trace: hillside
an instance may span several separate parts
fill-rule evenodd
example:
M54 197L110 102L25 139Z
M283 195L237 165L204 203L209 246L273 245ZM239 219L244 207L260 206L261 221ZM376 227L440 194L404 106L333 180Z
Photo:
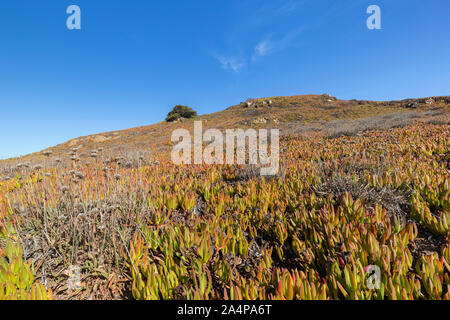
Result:
M282 134L279 174L261 178L253 165L175 165L166 159L171 148L169 141L173 129L183 127L191 130L194 119L176 123L163 122L143 127L78 138L38 153L0 162L0 299L325 299L331 300L346 299L450 299L450 128L449 124L450 96L385 102L339 100L326 94L254 99L217 113L199 116L206 128L280 128ZM369 272L378 268L376 278Z
M283 136L328 136L353 135L366 130L399 127L409 124L415 121L448 123L450 107L450 97L437 97L380 102L363 100L340 100L326 94L321 95L307 95L284 97L274 97L255 99L249 99L249 103L243 102L216 113L202 115L194 119L173 123L162 122L146 126L76 138L64 143L36 153L17 158L0 161L3 168L13 169L14 165L25 163L32 167L36 165L42 165L47 159L43 153L50 151L53 159L59 159L62 163L70 164L71 152L75 147L81 161L89 161L91 152L100 148L104 157L115 158L134 158L139 157L138 152L154 160L167 157L170 151L171 144L170 139L172 131L179 128L185 128L192 131L193 120L203 120L203 130L210 128L226 129L233 128L279 128ZM50 161L48 165L57 163Z

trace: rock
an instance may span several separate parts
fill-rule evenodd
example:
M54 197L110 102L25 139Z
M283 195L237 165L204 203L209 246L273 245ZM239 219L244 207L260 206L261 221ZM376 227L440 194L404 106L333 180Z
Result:
M337 98L332 96L328 94L322 94L321 97L329 102L333 101L337 101Z
M414 109L419 107L419 104L416 102L408 102L410 103L406 103L405 106L407 108L409 108Z
M253 107L253 106L257 107L256 102L254 99L247 99L246 101L241 103L240 106L244 108L246 108Z
M264 118L259 118L255 120L251 123L256 124L266 124L267 122L268 121Z
M273 105L273 101L271 100L255 101L257 100L248 100L244 102L242 102L238 105L242 108L248 108L252 107L256 108L269 107Z
M435 102L433 98L430 98L426 100L426 104L429 105L431 105Z

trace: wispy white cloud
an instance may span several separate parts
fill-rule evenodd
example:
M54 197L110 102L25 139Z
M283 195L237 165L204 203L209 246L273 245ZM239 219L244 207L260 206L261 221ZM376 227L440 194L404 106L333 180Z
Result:
M232 71L237 72L247 64L245 60L240 58L234 57L225 57L217 54L213 56L220 62L220 63L224 69L231 69Z
M221 65L225 69L231 70L237 73L244 68L250 66L260 58L284 50L292 45L302 31L302 29L296 29L289 31L287 22L285 28L285 34L279 32L281 31L279 22L300 9L306 0L286 0L275 4L270 2L253 10L248 10L248 4L244 1L239 4L245 13L242 17L233 23L234 25L231 35L228 35L228 50L219 54L212 55ZM268 30L277 30L276 33L264 34ZM261 40L254 45L257 39ZM256 33L260 35L255 38Z
M252 58L252 61L255 61L258 57L262 57L272 53L280 51L285 49L291 45L298 37L302 31L302 29L298 29L290 32L278 39L273 39L273 37L269 35L255 46L254 51Z
M219 62L224 69L228 69L233 71L237 73L244 67L256 61L257 59L268 55L285 49L292 45L293 41L297 39L302 30L298 29L288 33L282 37L275 40L271 35L267 36L257 44L254 48L252 55L248 58L242 58L243 55L237 56L226 56L218 54L213 54L214 58Z
M263 40L257 44L254 51L254 55L259 56L263 56L270 52L273 48L274 43L269 40Z

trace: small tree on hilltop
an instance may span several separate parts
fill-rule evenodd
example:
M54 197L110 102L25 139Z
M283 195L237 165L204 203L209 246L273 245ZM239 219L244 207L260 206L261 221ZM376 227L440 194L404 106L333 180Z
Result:
M180 105L176 105L168 114L166 120L168 122L172 122L177 120L181 118L192 118L197 116L197 112L195 111L191 108L187 106Z

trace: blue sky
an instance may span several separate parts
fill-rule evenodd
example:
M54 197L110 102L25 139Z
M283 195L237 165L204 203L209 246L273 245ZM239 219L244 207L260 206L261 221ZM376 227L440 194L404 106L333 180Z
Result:
M0 2L0 159L38 151L79 136L160 122L175 104L190 105L201 114L218 111L251 97L328 93L342 99L353 98L385 100L450 94L450 2L446 0L352 0L197 0L193 1L105 0L16 0ZM382 14L382 30L370 30L366 27L367 7L372 4L380 6ZM67 7L73 3L81 8L82 30L66 29Z

